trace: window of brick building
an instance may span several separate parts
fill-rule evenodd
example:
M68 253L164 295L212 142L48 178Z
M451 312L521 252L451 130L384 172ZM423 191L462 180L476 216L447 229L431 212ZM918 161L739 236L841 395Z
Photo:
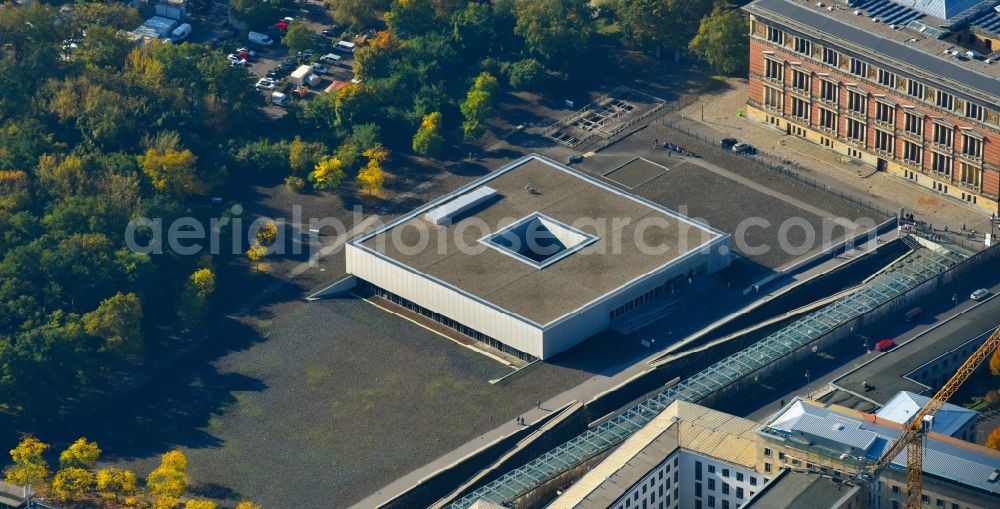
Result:
M918 165L922 164L922 158L923 150L920 145L909 141L904 141L903 146L903 152L902 156L904 160L910 163Z
M952 158L947 155L932 151L932 162L931 169L936 172L947 176L951 176L952 164Z
M887 71L883 69L878 69L878 83L886 87L894 89L896 86L897 79L895 74L891 72Z
M794 51L807 56L812 54L812 43L808 40L804 39L800 37L796 37L794 43Z
M954 144L954 129L948 126L938 123L934 123L933 141L938 144L950 147Z
M828 65L834 66L835 67L839 65L839 54L835 51L829 48L823 48L823 62Z
M983 143L981 139L967 134L963 134L963 140L962 153L965 155L976 158L982 158L983 152Z
M852 75L863 77L868 77L868 64L862 60L852 57L850 71Z
M907 93L911 96L922 100L925 99L925 88L923 84L916 81L912 79L907 79Z
M780 45L784 45L784 32L774 27L768 26L766 35L768 41Z
M923 116L916 114L910 111L904 111L904 130L908 133L919 135L923 135L923 123L924 119Z
M867 97L865 94L852 90L848 90L848 109L858 113L865 114L867 110Z

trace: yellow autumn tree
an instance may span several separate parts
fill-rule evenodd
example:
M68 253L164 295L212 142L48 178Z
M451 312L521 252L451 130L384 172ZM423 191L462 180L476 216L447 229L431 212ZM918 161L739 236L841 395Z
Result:
M266 256L268 252L268 248L261 245L255 242L245 253L248 259L255 263L255 270L259 270L259 265L261 260Z
M985 446L996 450L1000 450L1000 426L998 426L992 430L986 441Z
M215 288L215 275L211 268L202 268L193 273L185 284L178 300L178 315L182 321L189 325L196 323L203 318L209 307L209 299Z
M412 141L412 149L418 154L422 156L429 156L436 155L440 150L444 143L444 139L440 133L442 116L440 112L432 112L424 117Z
M71 502L80 500L84 498L94 485L94 475L86 469L77 467L67 467L59 470L54 477L51 484L52 493L61 500Z
M163 454L161 458L161 464L148 475L146 484L150 494L154 497L154 503L156 507L166 509L175 507L179 504L179 500L186 490L186 477L187 459L181 451L174 450Z
M277 238L278 230L276 223L272 221L268 221L259 228L255 235L257 241L263 246L269 246L273 244Z
M81 437L63 451L59 457L60 466L63 468L71 468L73 467L87 469L91 469L95 466L102 451L97 443L87 441L86 438Z
M143 155L138 157L140 166L149 179L155 189L179 198L202 194L207 191L207 186L196 176L195 167L198 158L188 149L176 150L171 148L163 149L151 148Z
M321 190L336 190L341 184L345 175L344 170L344 166L341 160L335 157L331 157L323 160L316 164L313 170L308 177L314 189Z
M122 497L131 495L135 493L137 486L137 477L134 472L125 469L114 467L108 467L98 471L96 475L96 485L97 489L104 498L113 500L117 507Z
M382 187L384 183L384 171L381 164L389 159L389 151L382 144L376 144L363 152L363 155L368 158L367 164L362 168L357 176L356 180L369 195L374 196L381 195Z
M8 466L5 471L6 482L20 486L37 486L45 482L49 475L49 467L42 455L50 446L29 435L25 435L14 449L10 450L12 465Z
M237 505L235 509L261 509L261 506L257 505L250 501L242 501Z
M991 354L989 365L990 370L993 375L1000 376L1000 347Z

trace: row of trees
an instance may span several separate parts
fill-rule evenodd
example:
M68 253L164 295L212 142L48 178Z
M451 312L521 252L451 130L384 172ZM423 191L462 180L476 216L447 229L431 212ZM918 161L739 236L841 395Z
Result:
M19 486L28 486L38 496L51 495L68 508L100 506L115 509L139 509L143 508L172 509L182 507L186 509L217 509L217 503L205 499L191 498L182 503L187 487L187 459L181 451L175 450L162 454L160 463L142 482L133 471L116 467L97 468L102 451L97 444L80 437L59 454L58 461L59 468L53 473L44 456L50 446L31 436L24 436L10 454L12 462L4 471L6 481ZM261 509L251 502L243 501L235 509Z
M23 9L7 2L0 7L0 119L0 411L31 419L43 418L97 385L113 386L125 372L145 363L146 331L159 324L196 325L207 317L216 285L213 261L171 255L152 257L125 249L124 239L127 222L136 217L162 218L165 225L177 217L204 214L208 194L229 182L231 171L245 168L237 153L262 119L259 108L263 103L245 70L230 66L222 53L202 45L137 45L122 32L142 22L137 11L117 3L85 2L63 13L39 2ZM139 230L140 241L153 239L153 231ZM78 40L75 50L64 40Z

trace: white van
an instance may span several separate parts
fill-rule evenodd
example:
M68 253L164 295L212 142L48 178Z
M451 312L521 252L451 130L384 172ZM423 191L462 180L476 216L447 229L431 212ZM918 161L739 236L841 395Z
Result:
M342 59L342 56L331 53L329 54L323 55L320 59L322 62L333 65L339 64Z
M276 105L283 106L288 103L288 95L284 93L280 92L273 92L271 95L271 102Z
M265 34L251 31L248 35L248 40L253 43L264 46L270 46L273 44L273 40L269 36Z
M171 33L171 37L174 42L179 42L183 40L189 36L192 30L192 26L188 23L184 23L175 28Z
M356 44L352 42L341 40L334 45L334 49L338 51L349 53L354 53L356 46Z

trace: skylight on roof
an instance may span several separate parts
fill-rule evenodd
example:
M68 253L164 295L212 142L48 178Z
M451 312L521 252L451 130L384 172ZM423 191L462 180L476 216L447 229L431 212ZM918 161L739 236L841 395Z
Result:
M597 238L542 214L536 211L501 230L480 240L485 244L536 268L543 268L581 249L598 239Z

